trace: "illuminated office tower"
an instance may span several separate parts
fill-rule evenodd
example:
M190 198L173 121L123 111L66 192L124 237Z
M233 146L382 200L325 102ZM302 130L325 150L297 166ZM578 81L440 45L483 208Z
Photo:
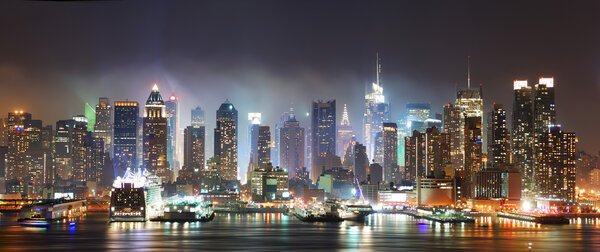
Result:
M293 179L296 175L296 172L304 167L305 139L305 132L304 128L301 128L299 123L296 119L294 114L290 113L289 119L285 122L284 126L280 130L279 150L280 158L280 167L288 171L289 178Z
M465 178L463 196L468 199L472 198L474 190L473 183L473 174L478 171L482 170L483 165L482 140L482 132L481 117L466 117L464 127L464 137L465 169Z
M204 110L202 110L200 106L197 106L197 107L191 110L191 126L195 126L193 127L200 126L205 126L205 114Z
M381 77L381 60L378 53L376 53L376 81L371 86L371 91L365 94L365 110L363 126L364 143L367 149L367 153L369 157L379 163L383 162L383 156L375 157L376 145L375 137L378 132L382 132L383 128L383 122L387 122L390 121L390 109L389 104L385 102L385 97L383 94L383 89L380 81Z
M170 166L171 171L174 172L176 171L177 161L177 140L179 112L178 103L179 105L178 99L175 95L171 95L168 100L164 102L166 107L167 127L167 160Z
M216 113L216 127L214 130L214 155L220 157L220 165L218 168L218 172L224 180L229 181L237 180L238 176L238 169L237 165L238 161L238 138L237 134L238 122L238 112L232 104L227 99L219 108Z
M576 147L577 139L575 133L567 132L563 132L560 125L551 125L546 132L542 133L538 138L538 150L536 153L537 164L535 174L536 189L540 197L554 199L558 199L571 202L575 202L576 162Z
M258 167L258 153L259 129L261 121L261 113L253 112L248 113L248 120L250 124L248 131L248 145L250 152L250 162L252 163L251 167Z
M104 170L105 155L104 148L105 146L103 138L93 136L89 134L85 142L86 159L85 166L85 182L94 182L99 183L103 176Z
M425 134L415 130L410 137L405 137L405 167L404 172L401 179L405 184L409 184L416 185L417 178L426 178L426 154L425 156L426 139Z
M533 112L533 153L536 157L540 147L538 139L541 135L547 132L549 126L556 124L556 111L555 104L554 81L553 77L549 78L541 77L539 79L539 83L535 85L534 89ZM538 159L534 159L534 173L539 170L536 168Z
M528 80L515 80L513 84L514 95L512 116L512 139L511 143L512 159L512 163L520 169L522 182L521 185L522 189L530 191L533 189L533 178L534 174L533 165L534 156L533 151L534 138L533 127L533 111L532 88L528 84Z
M390 182L397 182L399 173L397 144L398 140L398 131L396 123L383 123L383 144L384 148L383 171L383 180Z
M108 97L100 97L97 105L95 111L95 119L94 131L94 135L102 139L104 144L104 153L112 153L113 149L112 148L113 126L112 128L113 109L111 105Z
M96 112L94 108L90 104L86 102L84 108L84 113L83 117L85 117L85 121L87 122L87 126L86 130L89 132L94 132L94 126L96 122Z
M167 116L165 103L160 94L157 84L155 83L144 107L143 128L143 155L144 161L143 166L150 172L157 175L165 182L171 181L173 175L167 158L167 147L168 149L167 138L168 133L167 124Z
M268 126L259 126L258 131L258 141L257 145L258 149L257 154L258 167L262 169L263 168L268 164L271 162L270 154L271 152L271 136L270 127Z
M410 131L417 130L420 132L425 132L426 126L427 128L426 121L430 119L431 109L431 105L426 103L408 103L406 106L406 117L407 125Z
M68 180L72 171L73 164L72 159L73 145L72 147L72 132L75 126L75 120L71 119L67 120L60 120L56 122L56 128L54 144L54 166L55 180Z
M360 182L364 182L367 181L367 178L369 163L368 157L366 151L366 146L363 145L357 142L353 142L353 147L354 159L353 170L355 178Z
M426 129L424 144L425 144L424 151L426 165L425 166L424 178L432 178L443 179L445 176L444 171L446 164L451 163L450 148L450 144L451 140L449 134L440 132L439 128L435 126Z
M139 106L137 102L125 101L116 101L114 104L114 121L113 156L113 167L115 176L124 176L126 170L129 168L133 169L138 167L137 143L138 139L139 111Z
M71 180L75 182L86 182L86 147L89 134L87 130L87 123L80 122L79 124L76 120L75 126L72 131L72 137L71 135L72 143L72 162L73 166L72 169Z
M349 119L346 104L344 104L344 108L341 122L337 130L337 146L336 148L338 156L343 157L347 148L348 148L351 143L352 139L354 135Z
M462 134L461 126L460 109L449 103L443 106L443 131L449 135L450 141L450 155L451 163L455 170L462 170L464 166L464 159L462 147L463 146L461 132Z
M196 124L196 126L189 126L184 129L184 163L178 177L178 181L180 180L195 184L197 185L200 180L199 173L204 170L205 158L205 126L200 126Z
M488 149L487 153L491 168L500 168L509 164L510 164L510 135L506 125L506 112L501 104L494 103L493 111L489 115L488 126L489 124L488 135Z
M49 157L46 156L47 152L44 148L44 143L48 139L42 139L42 133L44 128L41 120L27 120L23 130L26 135L27 139L29 145L25 153L25 164L27 175L27 181L32 183L34 191L36 193L40 191L44 184L44 172L47 171L47 167L49 164Z
M535 92L533 104L534 132L538 136L541 134L546 133L548 129L548 126L557 124L556 123L555 96L554 91L554 77L548 78L541 77L538 84L535 85Z
M336 100L312 102L312 120L311 124L312 128L312 145L311 152L312 150L311 179L313 181L317 181L322 171L322 164L319 163L325 157L335 155L336 151Z
M25 130L26 125L31 121L31 114L22 111L8 112L8 121L7 125L8 131L8 143L7 166L7 180L11 180L15 179L21 181L25 181L28 177L28 170L26 166L26 153L29 148L29 139L26 131Z

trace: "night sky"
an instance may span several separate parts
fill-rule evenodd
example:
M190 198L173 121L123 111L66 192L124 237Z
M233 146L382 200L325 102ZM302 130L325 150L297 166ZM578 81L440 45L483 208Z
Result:
M512 105L512 80L526 78L533 85L541 75L555 77L558 122L567 130L576 132L580 140L579 149L597 153L600 149L598 127L600 123L600 1L419 1L102 1L82 2L60 1L11 1L3 1L0 10L0 110L7 112L16 109L28 111L48 125L83 112L85 102L95 105L99 96L109 96L111 101L128 99L145 102L153 83L157 82L164 98L173 93L181 98L182 127L189 125L190 108L200 105L207 112L207 145L211 148L216 109L228 97L240 113L240 167L243 172L247 164L247 112L263 112L263 124L273 125L292 103L303 126L307 127L310 102L316 99L337 99L340 120L343 104L347 103L355 130L360 138L365 85L375 79L375 51L381 52L383 67L382 81L386 97L391 103L393 120L404 114L406 102L430 102L434 112L440 112L443 104L454 101L456 87L466 87L467 55L472 57L472 84L484 83L484 104L488 110L493 102L503 103L510 112Z

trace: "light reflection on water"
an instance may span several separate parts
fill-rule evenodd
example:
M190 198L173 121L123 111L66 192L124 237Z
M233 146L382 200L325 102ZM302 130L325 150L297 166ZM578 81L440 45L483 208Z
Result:
M527 250L530 242L533 250L562 251L587 251L600 250L600 219L575 219L568 225L542 225L534 223L500 218L478 217L475 224L445 224L430 222L425 225L418 225L415 219L407 215L377 214L371 215L363 222L321 223L303 223L294 218L281 214L220 214L211 222L204 223L198 222L189 223L165 222L125 222L109 223L106 214L90 214L72 228L66 223L56 223L48 228L21 227L16 221L16 216L2 215L0 221L0 251L27 250L148 250L159 251L180 249L189 250L286 250L302 248L308 250L338 249L355 250L396 250L400 249L415 250L467 249L486 250Z

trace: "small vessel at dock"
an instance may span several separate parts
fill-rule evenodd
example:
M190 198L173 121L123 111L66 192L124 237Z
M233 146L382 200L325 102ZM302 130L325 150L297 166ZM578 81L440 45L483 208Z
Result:
M19 224L23 226L40 227L46 227L50 225L50 222L45 218L40 215L35 215L29 218L18 219Z
M202 197L196 196L187 196L183 197L175 196L166 200L167 203L163 206L163 215L150 219L154 221L188 222L200 221L201 222L207 222L213 220L216 214L211 203L204 201Z

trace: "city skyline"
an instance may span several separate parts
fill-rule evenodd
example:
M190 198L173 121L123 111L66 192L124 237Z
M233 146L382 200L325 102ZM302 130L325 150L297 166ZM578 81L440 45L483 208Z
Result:
M47 0L41 1L5 0L0 11L0 209L0 250L70 250L253 251L340 250L389 251L406 250L599 251L600 205L600 59L600 2L555 0L503 1L431 1L207 0Z
M243 46L259 44L264 39L244 37L240 43L222 43L216 38L194 47L160 39L158 35L179 26L188 27L184 21L167 19L164 15L152 15L157 7L168 7L166 14L181 13L182 7L177 4L152 3L147 6L140 6L141 20L134 24L144 28L138 35L128 35L122 43L113 42L88 52L88 61L74 53L96 45L88 38L96 36L103 38L119 36L132 27L123 27L108 33L104 29L81 30L80 23L89 25L93 20L85 16L73 17L82 22L65 23L55 14L43 13L50 21L46 26L30 27L25 34L16 33L15 28L5 27L12 40L0 42L0 50L3 54L0 82L8 86L8 94L27 84L31 99L5 97L0 104L9 111L20 109L30 111L46 122L81 114L83 103L95 104L98 97L105 96L114 101L128 99L142 102L147 88L154 82L159 83L166 94L177 93L181 101L181 125L189 124L189 108L199 105L207 111L206 118L212 118L219 103L228 98L239 107L241 115L251 111L263 111L265 123L272 126L285 109L275 110L271 108L287 108L293 101L300 122L305 125L309 118L302 117L310 108L311 100L335 98L341 104L347 104L352 122L362 122L362 100L355 97L364 96L364 87L374 81L373 54L377 51L382 52L383 70L382 81L386 97L391 103L392 120L401 117L403 105L409 102L430 102L434 111L441 112L441 106L454 99L455 87L466 87L466 56L472 56L472 81L475 86L483 82L486 112L494 101L505 105L507 112L511 110L511 84L514 79L536 80L540 75L555 76L557 85L557 106L562 107L556 116L566 129L578 132L581 148L593 152L600 150L594 143L600 141L587 121L600 120L577 112L579 107L589 107L592 115L598 108L593 92L586 92L589 88L597 90L596 49L592 46L599 38L594 34L586 34L584 30L551 25L558 22L550 17L558 11L559 4L551 2L539 6L534 3L520 5L488 3L498 8L490 15L465 18L463 14L484 4L466 3L437 7L414 4L377 4L364 9L365 17L352 22L346 13L333 12L340 20L350 22L348 26L333 26L350 30L349 25L362 22L381 29L355 34L376 39L369 41L360 41L341 48L334 45L349 37L326 35L305 45L285 46L285 39L270 41L271 49ZM422 34L402 24L403 18L397 18L383 8L379 19L367 20L379 6L400 10L404 7L423 8L425 12L440 19L451 17L452 24L470 23L472 29L449 26L447 31L434 27L423 18L406 12L407 17L413 17L418 27L433 31ZM317 10L306 10L301 5L274 3L273 7L292 15L286 23L291 28L282 30L285 34L296 32L300 35L313 35L300 28L296 6L312 14L319 14ZM68 36L45 39L47 43L31 45L41 28L53 29L63 24L66 31L79 31L84 37L75 44ZM588 24L593 15L582 4L573 6L574 11L560 16L577 24ZM437 32L446 35L453 34L445 46L443 42L418 45L406 38L413 37L428 40ZM222 25L227 28L244 28L262 35L267 31L255 23L243 24L234 21ZM537 21L523 24L507 17L509 9L514 18L544 11ZM499 48L494 40L497 32L508 32L507 37L521 38ZM92 15L117 3L109 2L93 9L75 5L82 13ZM575 48L562 46L566 37L579 37L586 46ZM270 100L253 98L274 92L287 93L291 96ZM36 101L47 95L66 101L42 106ZM10 3L10 8L41 8L44 3ZM274 28L281 27L270 22L278 18L272 15L265 15L256 22L271 24ZM32 53L41 53L54 62L40 67L47 60L33 57ZM125 13L115 12L115 22L125 19ZM390 29L397 29L407 36L389 35ZM202 34L192 33L190 39L197 42ZM321 8L331 8L332 3L320 3ZM132 47L138 41L146 41L147 45ZM207 34L215 34L218 30L205 28ZM252 14L263 11L247 6ZM66 51L61 56L52 52L59 49ZM350 13L359 11L357 6L350 6ZM318 95L307 92L321 87ZM167 21L163 28L156 28L161 21ZM180 41L183 34L175 31L176 38ZM362 132L356 131L358 139L362 139ZM240 141L245 142L246 135L241 134ZM233 13L216 11L226 16ZM181 56L184 49L190 56ZM318 28L316 23L308 26ZM221 4L211 3L217 8ZM470 20L480 20L475 24Z

